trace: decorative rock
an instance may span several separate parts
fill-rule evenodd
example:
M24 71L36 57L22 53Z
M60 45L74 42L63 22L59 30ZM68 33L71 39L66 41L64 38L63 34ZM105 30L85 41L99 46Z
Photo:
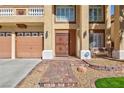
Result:
M84 74L87 70L87 68L83 66L79 66L78 68L77 66L77 71L80 72L84 72Z
M82 61L87 65L88 64L90 66L87 66L93 69L97 70L110 71L121 71L124 72L122 71L124 68L123 66L104 66L92 65L92 64L85 61ZM78 67L77 70L80 70ZM82 72L81 70L80 72Z

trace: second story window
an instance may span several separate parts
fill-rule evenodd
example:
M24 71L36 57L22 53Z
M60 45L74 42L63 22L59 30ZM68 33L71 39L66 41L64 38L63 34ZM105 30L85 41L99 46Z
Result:
M90 6L89 7L89 21L92 22L103 22L104 20L104 12L103 14L104 10L104 9L102 5L92 5Z
M56 8L56 22L74 22L75 20L75 6L69 5L57 5Z

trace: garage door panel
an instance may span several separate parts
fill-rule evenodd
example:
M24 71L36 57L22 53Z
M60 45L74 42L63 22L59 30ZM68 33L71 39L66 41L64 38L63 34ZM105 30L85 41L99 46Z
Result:
M16 54L17 52L17 57L24 58L40 58L42 53L43 47L43 37L39 35L37 36L26 36L24 35L25 33L22 34L25 36L17 36L16 39L16 45L17 49ZM32 31L30 35L33 33Z
M9 32L0 32L0 58L10 58L11 56L11 33ZM8 34L9 34L9 35L8 36Z

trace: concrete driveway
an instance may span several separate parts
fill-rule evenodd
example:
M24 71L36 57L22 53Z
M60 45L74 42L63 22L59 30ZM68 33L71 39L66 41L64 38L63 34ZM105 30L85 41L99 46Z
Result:
M37 64L41 62L41 60L39 59L17 59L13 60L9 59L0 59L0 88L5 88L16 87L17 84L26 77L26 76Z

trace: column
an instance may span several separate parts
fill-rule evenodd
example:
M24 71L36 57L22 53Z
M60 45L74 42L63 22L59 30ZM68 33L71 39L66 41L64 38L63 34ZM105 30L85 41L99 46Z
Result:
M124 5L120 5L119 7L120 9L119 14L120 12L119 20L120 18L119 22L120 20L120 27L119 31L120 39L120 45L119 49L120 47L119 51L120 55L119 54L119 59L120 59L124 60Z
M80 58L83 59L90 59L91 58L91 54L89 50L89 6L87 5L83 5L81 6L80 7L80 49L81 47L80 51L81 50L80 54Z
M15 39L16 41L15 36L15 32L12 32L12 36L10 37L12 37L11 44L11 59L15 59L15 50L16 46L15 48L16 44L15 46Z
M119 19L120 13L119 12L120 10L118 5L116 5L115 8L115 12L114 16L115 14L114 19L114 28L115 26L114 31L114 38L115 36L114 41L114 49L112 53L112 57L115 58L119 58L119 54L120 44L119 36L120 38L119 33L120 26Z
M112 41L110 40L112 40L111 37L111 6L110 5L106 5L105 8L105 47L111 51L108 52L108 56L112 57L111 56L111 52L112 52L110 48L111 48Z
M53 59L53 44L52 42L53 38L52 40L53 26L53 18L52 14L53 16L52 5L45 5L44 8L44 49L42 55L43 59Z

